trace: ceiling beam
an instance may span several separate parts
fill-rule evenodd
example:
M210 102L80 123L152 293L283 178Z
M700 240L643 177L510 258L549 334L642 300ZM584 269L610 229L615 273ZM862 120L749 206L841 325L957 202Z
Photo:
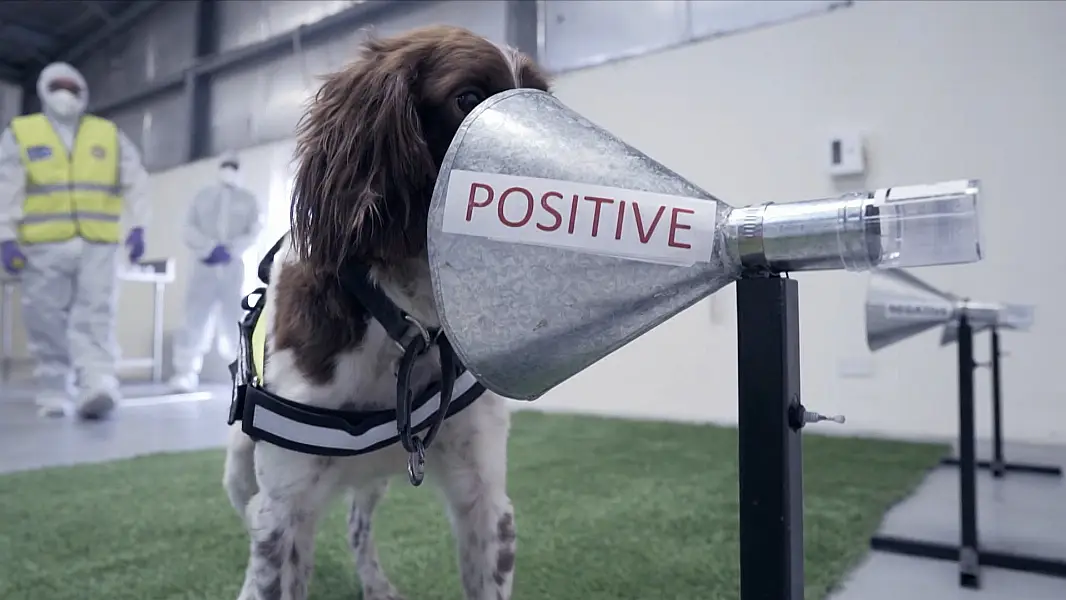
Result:
M160 0L140 0L136 2L131 2L129 7L117 15L106 25L98 29L93 33L84 38L81 42L63 50L59 54L59 60L70 63L77 62L99 47L114 35L125 30L160 5Z
M14 23L10 23L0 20L0 34L9 42L14 45L31 47L38 51L45 51L50 52L54 50L57 40L51 35L20 25Z
M110 25L115 21L116 16L112 14L96 0L82 0L89 8L95 14L108 25Z

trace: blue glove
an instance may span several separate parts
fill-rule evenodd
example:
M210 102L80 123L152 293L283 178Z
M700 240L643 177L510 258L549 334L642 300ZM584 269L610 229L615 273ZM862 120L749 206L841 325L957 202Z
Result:
M145 250L144 231L142 227L134 227L129 233L124 244L128 249L130 262L136 263L143 255Z
M24 254L20 250L16 241L11 240L0 243L0 261L7 272L12 275L17 275L25 266L27 260Z
M203 263L208 265L223 264L228 264L232 259L225 246L218 244L212 251L208 257L203 260Z

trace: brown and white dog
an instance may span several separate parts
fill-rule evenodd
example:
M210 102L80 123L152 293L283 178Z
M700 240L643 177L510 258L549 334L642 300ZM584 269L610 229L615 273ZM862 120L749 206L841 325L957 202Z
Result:
M439 327L426 255L427 213L439 166L462 118L484 99L506 89L525 87L548 91L548 80L529 57L456 27L434 26L364 43L359 60L326 78L299 125L290 235L275 257L266 294L267 335L265 381L269 391L296 402L334 409L379 410L395 407L397 349L378 322L342 289L337 275L344 260L364 263L391 301L427 326ZM265 442L254 443L235 424L232 429L225 466L224 487L251 534L250 559L239 600L305 600L311 575L316 522L333 497L345 492L350 503L349 538L365 600L401 599L381 567L371 535L372 514L393 475L405 472L408 455L399 444L361 456L340 458L297 453ZM511 596L516 541L513 511L505 486L509 411L504 400L487 391L477 402L444 422L427 454L426 477L439 488L453 526L463 587L467 600L506 600ZM434 350L412 374L412 389L421 389L439 375L439 357Z

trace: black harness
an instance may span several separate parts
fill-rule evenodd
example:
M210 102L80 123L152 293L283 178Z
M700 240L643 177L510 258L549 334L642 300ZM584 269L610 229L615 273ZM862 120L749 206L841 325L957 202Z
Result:
M409 454L408 472L411 483L417 487L423 481L425 453L445 420L472 404L486 391L459 361L442 330L427 328L394 304L370 278L365 266L351 263L341 274L341 287L360 303L383 328L403 353L398 365L396 410L360 412L322 408L294 402L273 394L262 384L261 377L266 360L264 346L262 364L257 366L253 358L253 337L257 326L268 327L267 323L258 323L266 302L266 287L258 287L241 301L246 316L240 321L237 359L229 366L234 382L228 421L231 425L240 419L242 431L256 441L263 441L301 453L325 456L355 456L379 450L399 441ZM410 387L410 376L416 361L435 346L439 349L442 376L415 397ZM287 235L273 246L258 267L258 277L267 286L274 258Z

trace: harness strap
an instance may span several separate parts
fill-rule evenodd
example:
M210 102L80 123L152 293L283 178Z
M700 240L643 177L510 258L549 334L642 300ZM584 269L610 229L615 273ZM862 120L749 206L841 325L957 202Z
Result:
M257 288L241 301L246 314L239 324L238 358L229 366L234 383L228 424L242 420L242 430L253 439L262 440L298 452L327 456L354 456L378 450L399 441L409 454L408 469L411 483L419 486L424 476L425 450L434 439L444 420L469 406L485 392L485 388L460 363L445 335L437 329L428 329L392 302L372 279L366 266L353 263L345 265L341 278L342 288L354 297L386 331L403 352L398 368L396 409L370 412L341 411L304 405L280 397L265 389L257 377L253 336L266 302L266 287ZM430 351L434 345L438 347L441 365L441 378L415 397L410 388L411 373L418 358ZM258 276L267 285L273 260L287 236L282 236L259 264Z
M343 289L356 298L359 302L379 323L385 330L391 339L395 341L403 348L408 340L409 334L412 326L419 327L410 316L391 301L370 278L369 270L363 265L355 263L344 265L344 270L340 280Z
M270 272L275 257L288 235L283 235L270 249L261 261L257 270L257 274L260 280L265 284L269 284Z

